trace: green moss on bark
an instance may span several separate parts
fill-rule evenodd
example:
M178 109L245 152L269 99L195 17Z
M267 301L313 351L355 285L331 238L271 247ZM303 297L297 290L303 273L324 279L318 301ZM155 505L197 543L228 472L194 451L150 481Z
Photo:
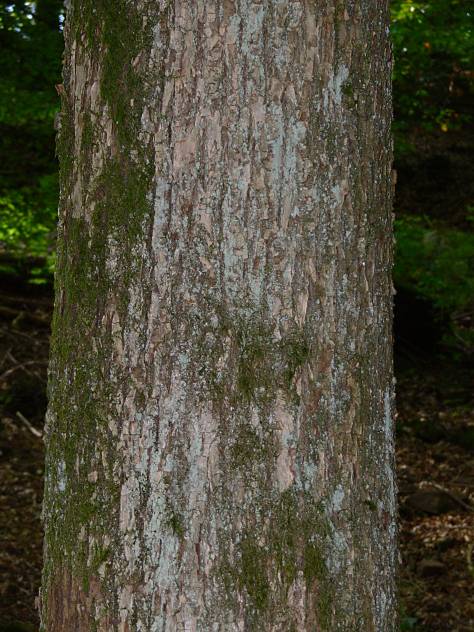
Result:
M204 321L199 315L189 318L186 334L188 340L192 340L190 367L197 375L203 384L203 391L207 391L212 401L219 407L224 401L238 409L245 409L253 405L263 410L272 405L278 392L291 404L298 403L294 382L295 378L310 356L310 346L306 332L302 329L295 326L291 328L279 339L275 338L276 324L255 306L247 306L245 310L240 307L231 308L219 305L211 307L215 314L213 318L208 316Z
M91 55L100 55L101 73L100 89L102 97L109 107L118 141L126 147L130 146L135 140L140 128L140 118L143 107L146 86L145 77L141 76L137 69L141 68L140 59L151 46L152 36L151 22L147 24L146 14L136 8L133 3L122 0L118 0L112 4L106 0L86 0L80 3L72 19L75 29L75 37L77 41L84 41Z
M139 53L144 59L149 53L153 24L158 20L162 28L167 29L162 15L152 11L148 17L129 2L108 3L87 1L73 4L68 18L65 78L65 92L57 145L61 170L61 202L55 310L52 335L47 469L48 473L45 494L47 560L44 571L43 586L47 588L53 568L67 567L82 580L85 591L110 547L103 542L115 534L121 482L114 464L118 463L116 435L110 430L109 421L121 425L116 389L127 377L113 360L116 349L111 318L114 311L118 312L122 331L130 331L146 310L146 299L130 313L130 289L148 263L142 253L148 240L152 223L152 181L154 166L151 146L140 137L141 118L147 91L160 84L161 78L140 72L147 64L134 64ZM79 126L75 130L73 113L78 108L76 87L71 85L71 53L74 43L76 60L90 58L85 66L91 74L81 90L89 90L98 77L104 110L112 119L112 141L110 147L104 147L104 131L98 121L103 112L83 111ZM110 256L117 244L117 257Z
M239 571L236 576L239 590L245 592L248 598L250 607L256 612L261 612L267 608L269 601L271 588L267 574L267 563L268 555L264 547L259 546L256 541L255 535L244 537L238 548L239 550Z
M288 606L289 593L294 584L302 574L308 593L316 595L316 617L321 630L329 630L333 605L326 559L330 541L330 529L321 503L315 502L310 494L290 488L270 502L263 500L261 507L252 507L252 516L248 515L242 520L248 523L239 538L234 537L238 542L233 557L229 555L230 545L223 533L220 555L222 561L216 574L224 592L222 601L236 608L236 594L244 598L252 629L260 625L267 629L269 624L284 623L290 630L296 623Z

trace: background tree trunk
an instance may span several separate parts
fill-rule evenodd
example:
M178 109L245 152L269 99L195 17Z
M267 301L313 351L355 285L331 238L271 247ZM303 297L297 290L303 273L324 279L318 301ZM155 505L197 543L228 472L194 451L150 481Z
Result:
M372 0L135 0L72 0L67 23L63 106L58 144L61 163L60 233L47 432L47 474L44 513L46 536L42 604L43 629L49 632L294 631L392 632L397 628L394 589L396 539L392 433L391 284L392 231L391 218L390 58L388 1Z

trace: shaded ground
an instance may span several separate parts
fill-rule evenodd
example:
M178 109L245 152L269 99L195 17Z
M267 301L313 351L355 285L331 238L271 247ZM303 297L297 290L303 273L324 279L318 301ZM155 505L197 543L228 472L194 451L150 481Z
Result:
M9 283L4 279L0 279L0 632L18 632L37 629L37 618L35 604L40 578L42 558L42 538L40 517L43 486L43 440L37 433L42 429L46 400L45 390L48 349L49 320L51 309L50 293L43 290L33 291L15 283ZM10 627L15 622L35 624L31 627Z
M412 368L413 349L409 349L409 364L399 371L398 388L398 456L401 526L401 593L403 612L403 629L421 632L471 632L474 628L474 550L474 419L472 373L468 366L448 364L427 357ZM43 442L37 433L41 431L45 405L46 366L48 349L48 325L51 308L50 292L43 290L32 291L20 285L3 283L0 289L0 632L34 632L38 629L35 603L40 577L42 544L40 519L43 465Z
M472 632L474 628L474 510L474 408L472 374L467 367L450 366L440 362L438 366L426 365L414 370L402 372L398 380L398 417L397 421L399 502L401 523L400 543L402 560L400 589L404 614L405 630L433 632Z

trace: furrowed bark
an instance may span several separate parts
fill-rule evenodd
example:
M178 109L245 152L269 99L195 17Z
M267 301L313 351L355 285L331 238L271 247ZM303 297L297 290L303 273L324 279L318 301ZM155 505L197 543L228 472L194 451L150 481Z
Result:
M61 195L56 300L51 354L44 517L46 534L42 602L42 629L48 632L295 631L394 632L397 628L394 577L396 553L396 505L393 466L391 320L392 309L391 122L389 18L386 0L173 0L138 1L72 0L67 19L63 103L58 143L61 168Z

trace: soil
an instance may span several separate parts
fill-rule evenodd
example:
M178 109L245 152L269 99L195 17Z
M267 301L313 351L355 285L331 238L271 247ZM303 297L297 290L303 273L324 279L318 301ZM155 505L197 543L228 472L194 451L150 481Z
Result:
M413 363L413 351L411 347L408 362L402 351L398 369L398 475L400 498L400 548L401 552L400 591L402 629L420 632L472 632L474 628L474 455L474 405L472 384L473 368L462 362L424 355ZM28 288L17 283L7 283L0 280L0 632L35 632L38 628L36 602L41 574L42 552L41 508L43 465L43 443L41 435L46 403L46 377L48 353L49 323L52 307L51 288Z

